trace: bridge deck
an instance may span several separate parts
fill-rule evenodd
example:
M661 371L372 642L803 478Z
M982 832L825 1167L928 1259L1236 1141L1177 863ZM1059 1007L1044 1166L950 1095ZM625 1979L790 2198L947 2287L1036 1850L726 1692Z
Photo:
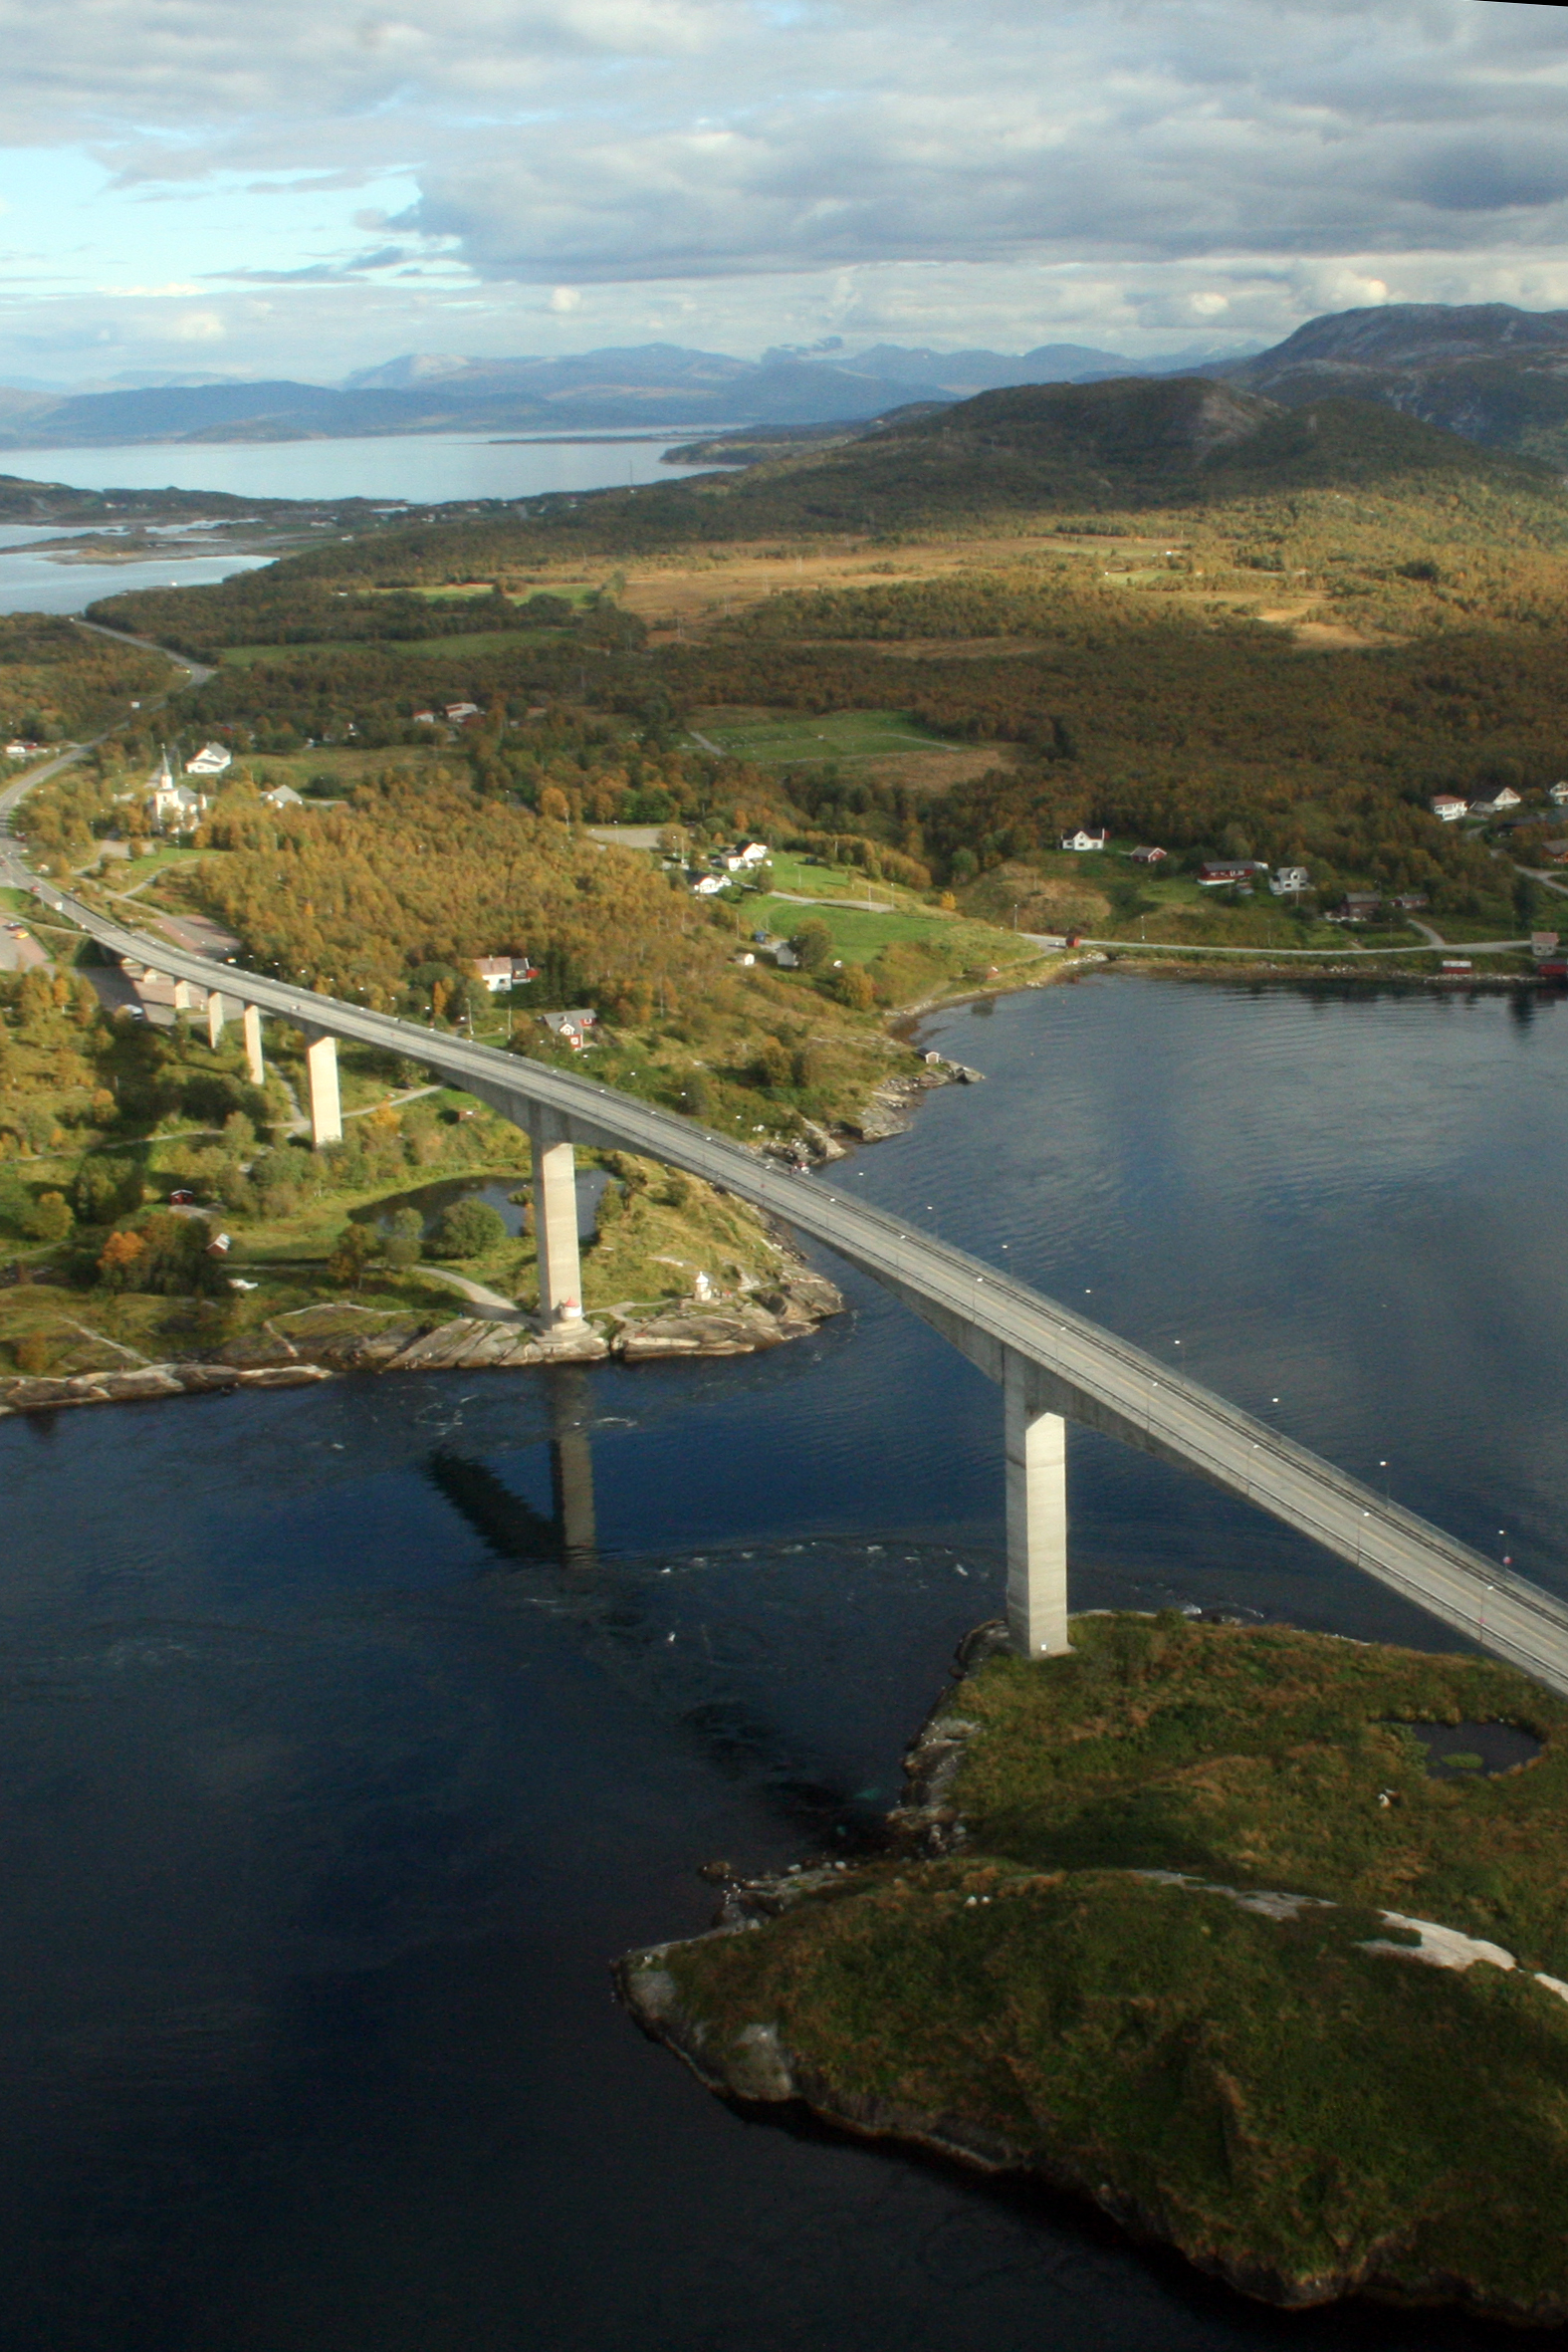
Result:
M583 1077L208 960L113 923L51 885L37 893L109 948L274 1015L415 1059L524 1124L530 1102L551 1106L575 1142L624 1149L676 1165L723 1187L833 1250L897 1293L996 1379L1003 1379L1009 1354L1029 1366L1035 1407L1060 1412L1207 1478L1271 1515L1553 1690L1568 1696L1568 1606L1357 1481L1226 1400L1065 1306L927 1233L690 1123Z

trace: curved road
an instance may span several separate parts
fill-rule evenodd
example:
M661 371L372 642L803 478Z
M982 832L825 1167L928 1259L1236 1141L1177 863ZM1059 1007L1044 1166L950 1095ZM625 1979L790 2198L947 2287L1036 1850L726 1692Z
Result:
M105 730L100 736L72 746L16 778L0 790L0 884L20 888L33 888L35 880L11 834L10 818L26 795L116 732L117 727ZM186 674L184 683L198 687L215 674L210 667L142 638L77 618L75 624L87 631L160 655ZM162 706L167 697L161 695L143 706L143 715Z
M37 895L110 949L285 1019L416 1060L524 1126L535 1104L552 1110L572 1142L633 1151L688 1170L732 1192L834 1251L898 1294L995 1380L1022 1367L1029 1411L1056 1411L1176 1465L1199 1472L1370 1574L1477 1644L1568 1696L1568 1606L1343 1473L1256 1419L1076 1312L929 1234L682 1119L580 1076L190 954L116 924L53 885L34 882Z

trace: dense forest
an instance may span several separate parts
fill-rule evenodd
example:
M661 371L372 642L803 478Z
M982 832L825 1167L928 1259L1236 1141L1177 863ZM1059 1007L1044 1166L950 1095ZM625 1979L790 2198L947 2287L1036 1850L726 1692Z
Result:
M407 590L349 588L311 577L299 560L237 575L209 588L194 591L173 587L131 591L94 605L91 616L173 645L203 660L220 658L224 648L238 646L412 644L478 635L514 634L525 647L559 640L589 648L638 645L644 635L633 619L595 589L570 597L525 587L511 593L501 581L434 597Z
M25 612L0 615L0 733L48 743L79 738L121 719L126 701L166 689L170 681L169 666L155 655L100 636L61 616Z
M315 987L381 1008L428 1012L432 979L465 974L475 958L492 953L528 954L546 969L545 1001L601 1003L634 1022L725 985L726 941L702 909L641 858L605 850L549 816L542 818L437 769L415 777L397 770L359 789L340 810L275 810L229 795L216 812L204 837L232 854L202 864L191 884L209 910L245 938L258 968L304 973Z

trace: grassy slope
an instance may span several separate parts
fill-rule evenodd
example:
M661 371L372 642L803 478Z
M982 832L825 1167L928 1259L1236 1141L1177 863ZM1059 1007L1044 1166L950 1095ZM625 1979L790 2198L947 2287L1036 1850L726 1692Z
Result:
M1000 2133L1037 2165L1271 2299L1315 2300L1369 2279L1440 2294L1461 2279L1479 2303L1525 2309L1568 2300L1559 2219L1568 2189L1568 2005L1524 1976L1480 1965L1460 1975L1365 1952L1383 1905L1502 1942L1535 1967L1568 1968L1568 1708L1490 1662L1351 1645L1281 1629L1245 1632L1130 1618L1078 1620L1073 1657L1035 1667L998 1660L964 1686L952 1708L977 1726L953 1794L972 1831L960 1859L876 1864L754 1933L680 1947L670 1961L686 2009L708 2020L711 2050L750 2021L777 2021L783 2042L823 2085L822 2107L895 2132L923 2114L959 2138ZM1434 1781L1398 1719L1515 1721L1548 1741L1538 1763L1497 1779ZM1244 1912L1226 1896L1129 1877L1149 1867L1330 1899L1285 1922Z

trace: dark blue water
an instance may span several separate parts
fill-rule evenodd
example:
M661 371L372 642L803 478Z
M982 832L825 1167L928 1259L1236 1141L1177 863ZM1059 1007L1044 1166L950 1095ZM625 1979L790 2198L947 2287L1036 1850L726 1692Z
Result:
M0 2235L7 2352L1184 2352L1200 2346L1471 2347L1494 2340L1468 2321L1348 2310L1284 2320L1209 2286L1061 2203L1006 2194L895 2155L738 2119L635 2031L610 2001L606 1962L633 1942L706 1924L705 1858L758 1864L850 1845L895 1789L899 1750L937 1690L956 1637L998 1606L1001 1471L997 1395L889 1300L846 1277L854 1313L757 1362L379 1381L0 1424ZM1107 978L942 1018L931 1040L992 1076L929 1099L912 1134L847 1162L838 1178L1073 1299L1561 1591L1567 1308L1560 1277L1568 1009L1422 996L1348 1001ZM1197 1484L1087 1438L1072 1453L1077 1600L1217 1601L1359 1633L1442 1638L1376 1588Z

